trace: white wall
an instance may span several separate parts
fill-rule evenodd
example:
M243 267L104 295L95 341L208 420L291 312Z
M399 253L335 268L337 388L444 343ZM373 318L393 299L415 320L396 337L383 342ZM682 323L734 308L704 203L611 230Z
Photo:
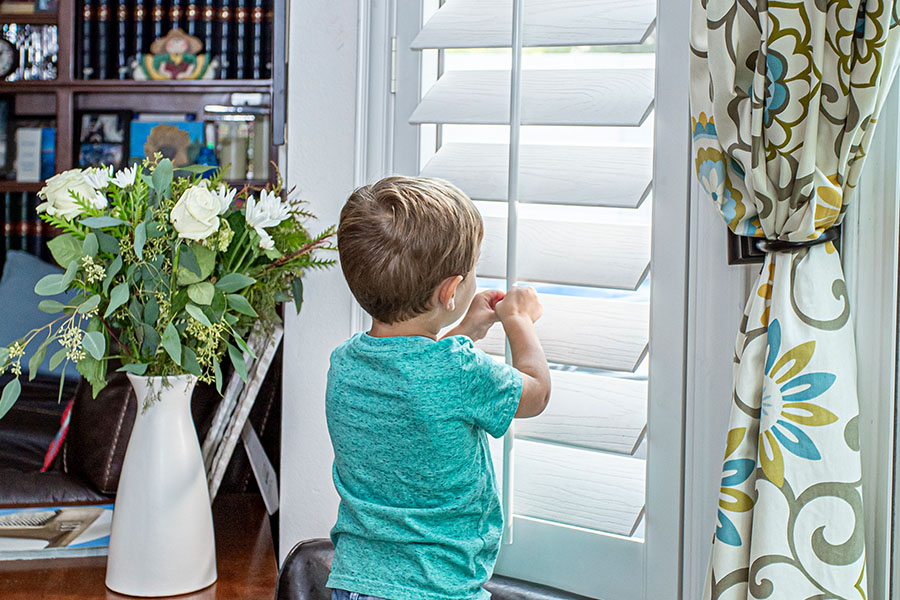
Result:
M288 31L288 126L286 179L320 219L311 227L318 229L337 222L340 209L354 185L357 47L357 0L291 0ZM324 393L330 350L350 336L354 303L338 267L324 273L310 273L305 280L305 299L301 315L287 314L284 356L280 531L280 560L298 540L327 536L335 517L338 499L331 480L332 451L325 424Z

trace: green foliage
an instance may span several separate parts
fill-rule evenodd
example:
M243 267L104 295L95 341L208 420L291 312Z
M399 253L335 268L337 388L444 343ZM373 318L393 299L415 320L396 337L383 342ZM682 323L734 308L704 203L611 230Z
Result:
M9 371L15 376L0 395L0 418L19 397L22 356L31 343L39 345L26 365L31 377L44 362L54 340L62 347L52 352L49 363L53 370L73 362L96 394L105 386L109 360L121 361L120 372L159 377L189 372L223 390L222 360L230 360L241 379L249 376L245 356L256 358L246 341L253 327L265 334L280 321L276 305L292 298L298 311L303 302L303 276L308 269L329 268L335 261L319 254L335 249L330 244L334 227L312 236L302 222L312 217L299 202L287 199L279 183L264 190L243 189L236 198L245 201L253 193L258 205L286 217L277 225L261 230L247 224L247 217L218 172L202 180L209 167L174 168L170 160L158 156L137 166L133 183L120 188L116 182L96 191L105 194L108 203L102 209L73 194L68 197L81 211L74 219L42 213L40 218L63 232L48 243L53 258L65 271L44 277L35 285L36 294L50 297L67 291L73 295L66 303L51 299L41 300L38 307L53 320L7 347L0 347L0 374ZM185 232L185 219L172 220L171 213L178 204L196 202L204 197L212 206L227 205L219 216ZM275 247L259 247L271 237ZM184 197L188 188L204 187ZM204 214L187 210L182 215ZM200 230L205 239L194 240Z

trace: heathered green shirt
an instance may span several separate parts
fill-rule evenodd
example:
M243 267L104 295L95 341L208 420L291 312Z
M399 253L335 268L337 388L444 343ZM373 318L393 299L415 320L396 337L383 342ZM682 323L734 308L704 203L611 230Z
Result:
M520 372L487 356L462 335L436 341L420 336L376 338L361 332L340 346L332 354L326 396L327 421L335 453L333 479L341 500L336 523L331 533L336 552L327 586L393 600L473 600L491 597L481 586L491 576L499 547L503 519L486 434L501 437L513 419L523 389Z

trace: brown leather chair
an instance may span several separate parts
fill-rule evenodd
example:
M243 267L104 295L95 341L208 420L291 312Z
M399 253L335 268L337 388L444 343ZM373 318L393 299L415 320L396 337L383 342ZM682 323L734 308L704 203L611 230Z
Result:
M330 600L331 592L325 585L330 572L334 549L329 539L313 539L300 542L289 552L280 570L276 591L276 600ZM548 587L501 576L495 576L484 586L492 595L492 600L592 600L587 597L568 593Z

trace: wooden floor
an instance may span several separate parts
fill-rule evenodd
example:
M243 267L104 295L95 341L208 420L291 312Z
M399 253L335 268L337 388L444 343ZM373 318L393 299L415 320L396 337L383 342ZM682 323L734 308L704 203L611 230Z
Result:
M255 495L222 495L217 498L213 508L216 538L218 582L199 592L176 597L183 600L258 599L271 600L274 596L277 573L277 565L268 518L260 498ZM104 583L106 556L99 557L0 562L0 597L4 600L69 600L83 598L98 598L115 599L130 598L107 590Z

